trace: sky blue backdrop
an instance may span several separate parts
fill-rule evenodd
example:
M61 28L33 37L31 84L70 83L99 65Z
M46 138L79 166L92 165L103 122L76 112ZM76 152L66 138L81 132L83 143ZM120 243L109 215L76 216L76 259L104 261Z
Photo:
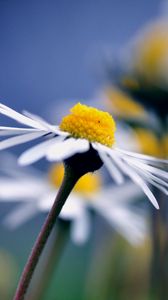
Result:
M44 110L50 103L59 99L73 97L81 98L90 97L100 83L96 74L98 59L103 47L111 46L115 48L122 47L138 28L153 17L159 15L161 0L125 0L87 0L83 1L79 0L62 0L58 1L50 0L31 0L27 1L19 0L0 0L0 100L18 109L26 108L37 113Z

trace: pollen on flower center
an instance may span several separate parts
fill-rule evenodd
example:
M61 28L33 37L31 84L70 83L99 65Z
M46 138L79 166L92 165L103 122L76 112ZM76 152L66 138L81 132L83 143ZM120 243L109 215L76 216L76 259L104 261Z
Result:
M86 195L91 194L97 191L100 187L101 183L100 176L97 174L87 173L87 174L81 177L77 183L74 188L74 191ZM62 164L54 164L51 168L49 172L49 178L50 182L53 186L57 188L61 185L64 173L64 169Z
M71 113L63 118L60 125L60 129L64 131L69 132L73 137L78 138L82 138L86 139L91 142L98 142L107 146L110 147L112 146L114 142L115 122L110 114L106 112L101 111L95 108L84 105L78 103L71 109Z

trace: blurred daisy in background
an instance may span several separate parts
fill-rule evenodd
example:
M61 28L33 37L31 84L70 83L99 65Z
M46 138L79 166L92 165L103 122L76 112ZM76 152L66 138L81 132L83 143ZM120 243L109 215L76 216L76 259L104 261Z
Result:
M135 97L133 97L127 92L118 87L112 85L104 89L100 96L103 103L110 113L119 121L123 121L131 126L143 126L141 127L151 128L152 130L159 131L161 125L157 116L153 111L151 108L151 110L147 110L145 106L137 101L136 101Z
M123 130L123 134L118 134L119 137L125 135L130 137L129 139L130 141L127 146L128 148L130 144L130 150L157 157L167 157L168 153L166 144L167 138L167 132L162 133L163 128L161 123L157 115L151 112L147 111L143 105L139 103L132 97L126 92L118 88L114 87L109 87L102 95L102 101L104 101L109 112L111 112L119 121L119 125L122 124ZM121 148L124 148L124 143L119 143Z
M130 69L135 76L146 85L152 85L161 87L166 88L168 87L168 71L167 73L168 65L168 22L167 18L164 19L159 19L155 21L148 24L144 29L139 32L134 41L132 46L132 50L131 54L133 54L132 58L133 59L129 61Z
M105 103L114 116L119 119L126 119L124 120L136 119L136 122L141 121L145 122L147 120L148 116L148 115L144 107L140 104L136 102L133 98L123 91L113 86L108 88L107 88L103 94L102 102L103 101L105 101Z
M124 180L124 175L127 175L133 181L140 186L149 199L158 210L159 207L156 199L151 191L145 181L149 182L167 194L167 181L168 173L162 169L168 161L123 150L114 146L115 142L115 131L116 129L115 122L111 115L106 112L78 103L71 109L71 113L63 118L59 126L53 126L40 118L29 113L21 114L4 105L0 104L0 113L9 117L31 128L0 127L0 136L13 136L0 142L0 150L6 149L16 145L24 143L42 137L48 139L25 151L20 157L18 162L22 165L27 165L39 160L44 156L50 161L64 161L69 158L75 158L80 155L80 160L77 161L80 163L79 169L84 167L84 156L93 171L95 170L95 163L97 170L104 163L110 174L117 183L121 184Z
M91 211L92 211L104 218L109 225L132 244L135 245L142 243L148 234L147 220L143 209L137 208L133 205L134 201L142 197L142 192L140 192L134 184L126 182L123 186L119 187L110 185L103 185L102 179L98 173L92 174L88 173L81 178L76 185L73 193L71 193L62 210L59 217L63 220L67 220L72 222L71 227L71 236L73 241L79 244L85 242L88 238L91 227ZM53 165L46 176L46 173L41 172L34 168L27 167L23 170L17 166L17 160L12 156L8 154L1 157L2 163L0 181L1 186L0 195L0 201L9 202L19 202L16 208L9 213L4 220L4 224L9 228L14 229L23 224L37 214L43 212L47 212L51 209L63 177L64 168L62 164ZM2 161L8 161L7 166ZM8 167L13 171L8 173Z
M168 113L167 109L168 91L168 19L163 17L154 20L141 29L123 49L120 59L118 59L118 66L112 64L107 67L108 82L112 93L106 93L106 97L109 98L109 111L114 112L118 118L131 127L135 142L139 147L139 152L157 157L168 158L168 152L167 142L168 138ZM168 240L167 236L168 216L168 210L167 197L158 190L155 191L161 209L159 213L154 211L151 206L151 227L152 249L151 274L151 288L154 292L152 297L163 298L167 291L167 250ZM143 110L139 109L140 106L145 108L147 118L144 118ZM133 100L135 104L133 106L128 99ZM116 107L120 109L118 113ZM114 85L117 93L114 91ZM115 96L118 100L113 99Z
M113 84L119 87L124 91L129 93L128 97L133 96L138 103L143 103L148 109L153 111L162 118L167 118L167 111L165 108L167 104L168 86L168 19L161 17L149 23L141 29L139 31L123 49L118 66L118 75L116 76L116 66L110 65L110 74L107 67L108 78L111 84ZM132 109L131 105L129 109Z

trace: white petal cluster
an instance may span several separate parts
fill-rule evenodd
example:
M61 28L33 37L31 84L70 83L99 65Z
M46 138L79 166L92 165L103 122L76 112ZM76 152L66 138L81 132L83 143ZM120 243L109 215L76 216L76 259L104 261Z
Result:
M92 220L90 210L91 209L101 217L105 219L108 224L132 244L137 245L143 242L148 233L148 229L146 217L143 210L136 209L131 205L133 200L142 196L142 194L133 183L128 182L119 187L115 186L104 186L97 192L92 193L87 197L81 193L77 192L72 192L66 202L59 216L62 220L66 220L71 221L71 237L74 242L78 244L84 243L88 239L91 229ZM47 213L51 209L58 191L50 182L43 172L41 172L34 168L27 167L23 170L18 167L16 158L8 154L0 155L1 168L0 183L1 187L0 192L0 201L9 202L19 202L16 208L6 215L3 223L9 228L14 230L41 212ZM6 168L4 161L8 161ZM10 169L8 169L8 164L10 165ZM11 172L7 170L13 170Z
M37 161L45 156L50 161L62 161L74 155L74 154L88 151L91 145L98 153L113 179L119 184L123 183L125 174L134 182L141 187L144 192L155 207L158 209L159 206L155 197L149 188L148 183L155 186L165 193L168 194L168 174L166 169L168 162L167 160L156 159L156 158L140 154L122 150L117 148L110 148L99 143L95 142L90 143L87 139L75 139L67 132L61 131L58 126L51 125L39 117L28 113L21 114L10 108L0 103L0 113L9 117L30 128L0 127L0 136L11 136L11 137L1 141L0 144L0 150L6 149L16 145L25 143L29 141L42 137L46 140L25 151L19 158L19 163L22 165L27 165Z

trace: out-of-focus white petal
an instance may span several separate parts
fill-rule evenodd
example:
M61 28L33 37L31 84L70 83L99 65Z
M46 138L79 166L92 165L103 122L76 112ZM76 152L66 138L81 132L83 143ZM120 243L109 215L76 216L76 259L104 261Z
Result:
M117 129L115 133L115 145L119 148L126 150L138 152L140 151L140 147L136 140L135 135L136 137L135 132L131 127L131 126L124 124L124 126L120 124L117 124Z
M31 127L42 130L45 130L46 132L46 128L39 123L38 121L32 120L32 119L27 117L20 113L19 113L5 105L1 103L0 104L0 113L9 117L17 121L18 122L28 126Z
M90 218L84 203L82 202L82 198L80 198L77 194L73 193L68 197L60 213L59 218L70 221L72 222L71 229L71 236L73 241L78 244L84 243L88 237L90 228ZM56 196L56 192L54 191L45 194L41 200L40 198L37 204L40 211L47 212L50 210L54 202Z
M145 239L148 233L147 224L145 219L146 218L142 216L142 212L137 213L133 212L130 208L124 207L124 205L120 206L119 205L115 207L112 208L114 209L109 210L105 210L103 213L106 219L113 227L118 232L132 244L135 245L141 244Z
M85 208L80 215L75 219L74 220L71 226L71 235L72 241L76 244L80 245L86 242L89 236L90 230L90 225L91 227L90 221L90 217L88 212Z
M144 195L143 191L136 185L131 181L126 181L122 186L118 187L119 186L108 184L110 185L105 185L105 187L101 189L98 193L94 193L93 200L91 203L92 206L94 206L98 204L99 206L102 205L102 209L105 205L109 206L113 206L113 203L120 204L129 204L133 202L141 197L145 196ZM106 202L103 201L107 200L106 201Z
M135 210L128 205L128 203L134 200L139 196L143 194L138 192L135 185L131 184L125 184L123 188L122 186L116 190L116 187L105 190L104 199L102 190L102 195L98 195L97 200L98 201L92 202L93 208L116 230L125 238L131 243L135 245L143 242L148 233L148 228L146 219L142 210ZM137 191L137 196L136 194Z
M49 190L47 191L46 189L46 192L38 199L37 204L39 211L44 212L48 212L51 208L54 203L55 199L57 195L58 190L56 189L52 189L51 187L47 189Z
M56 144L60 142L60 140L63 140L63 137L59 137L59 136L43 142L29 149L22 153L22 155L20 156L18 161L20 165L27 165L35 162L39 160L46 155L47 151L51 145Z
M83 207L81 199L77 194L73 193L71 193L65 203L60 213L59 217L65 220L73 220L80 215L82 210L83 210ZM55 199L57 195L58 190L54 189L51 187L49 187L46 191L41 198L39 198L37 205L39 210L44 212L48 212L51 208L54 203Z
M34 180L24 179L23 180L19 179L10 179L6 178L8 179L0 179L0 201L5 201L3 202L10 201L27 201L33 199L35 199L44 193L47 187L47 186L43 180L37 180L39 179Z
M30 219L33 218L37 213L38 215L38 210L36 206L36 203L30 203L31 202L21 205L17 208L7 215L3 222L4 224L4 225L13 230L20 226L21 225L25 223Z
M84 208L84 205L82 201L82 198L75 193L71 193L64 205L62 210L60 214L60 217L66 220L73 220L77 218L78 218L79 215L81 215Z
M8 176L16 180L21 179L32 180L36 181L37 178L44 182L44 179L46 182L46 177L44 173L38 169L32 166L27 166L26 169L25 169L18 167L18 160L16 156L6 151L4 152L2 152L0 156L0 172L2 179L4 176L4 175Z
M43 136L45 133L42 131L38 132L35 132L24 134L17 136L6 139L0 142L0 150L2 150L12 147L16 145L22 144L36 139Z
M69 157L75 155L73 154L85 152L89 149L89 143L87 140L83 139L79 139L69 138L69 139L62 141L64 142L59 142L54 145L52 145L49 149L47 153L47 156L48 160L53 161L61 161L66 159Z

